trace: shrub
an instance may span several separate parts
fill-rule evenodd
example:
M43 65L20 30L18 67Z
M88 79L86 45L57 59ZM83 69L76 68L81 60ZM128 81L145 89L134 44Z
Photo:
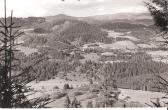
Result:
M70 84L65 84L63 88L64 90L71 89L69 85Z
M54 86L53 90L54 89L59 89L59 87L58 86Z

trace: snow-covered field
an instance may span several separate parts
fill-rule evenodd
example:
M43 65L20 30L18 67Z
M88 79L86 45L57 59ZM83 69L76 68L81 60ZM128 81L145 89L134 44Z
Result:
M137 44L138 47L143 48L157 48L157 46L153 44Z
M108 33L108 37L116 38L124 35L125 34L113 31L107 30L103 30L106 31Z
M120 60L117 60L113 61L105 61L105 63L112 63L110 64L122 62L126 62L128 61Z
M150 57L152 57L154 61L161 62L159 61L166 63L168 63L168 52L167 51L163 51L159 50L161 51L147 51L146 53L150 55L152 56Z
M146 91L138 90L123 89L119 89L121 90L121 93L119 97L120 99L124 99L126 97L131 97L126 101L131 102L131 101L135 102L139 102L145 106L148 106L144 103L150 104L148 105L152 105L150 101L153 101L157 98L161 98L165 96L166 94L165 93L155 92ZM160 102L165 101L167 100L163 100Z
M106 29L106 32L108 32L108 37L111 37L116 39L117 38L126 38L133 41L138 41L140 40L132 36L125 35L124 33L120 33L113 31L107 31Z
M100 55L105 56L115 56L117 55L112 52L105 52Z
M56 78L55 79L46 81L41 81L37 83L33 82L29 83L28 86L32 86L30 87L35 89L33 90L39 91L41 92L38 92L30 96L29 99L31 99L37 97L51 95L54 93L59 92L59 90L63 88L64 84L68 84L73 86L74 87L79 87L83 85L87 85L89 84L88 81L66 81L62 79ZM119 94L119 99L125 99L127 96L127 102L138 102L144 105L145 106L147 106L146 103L148 104L152 104L151 103L150 101L154 101L157 98L161 98L165 96L166 95L165 93L155 92L146 91L138 90L123 89L119 89L121 92L120 96ZM62 99L59 99L54 102L55 105L52 104L52 106L57 106L58 103L59 105L59 101L62 100L63 103L65 101ZM59 89L54 89L55 86L59 87ZM168 101L168 100L161 100L161 102L164 101Z
M18 51L19 49L21 53L22 52L26 55L28 56L29 55L33 53L38 52L38 49L34 48L32 48L20 46L21 47L17 47Z
M67 81L63 79L57 78L54 79L46 81L41 81L36 83L35 81L32 82L27 85L28 86L32 86L30 87L37 91L42 91L40 90L47 91L53 91L54 87L56 87L56 86L60 88L58 89L63 89L64 84L68 84L73 86L74 87L80 87L80 86L88 84L88 82L87 81L83 81L79 83L78 81Z
M131 41L127 40L125 41L119 41L112 44L101 44L100 47L106 49L114 49L125 50L129 49L130 50L134 50L139 48Z
M63 88L65 84L69 84L71 86L75 88L76 87L80 87L86 85L88 85L89 82L85 81L80 82L78 81L67 81L63 79L57 78L56 76L56 78L51 80L45 81L41 81L36 83L35 81L31 82L28 84L26 85L29 87L35 91L37 91L34 94L29 96L28 99L31 99L39 97L43 97L47 95L53 95L51 94L56 93L59 92L62 88L63 90ZM31 94L30 92L29 94Z

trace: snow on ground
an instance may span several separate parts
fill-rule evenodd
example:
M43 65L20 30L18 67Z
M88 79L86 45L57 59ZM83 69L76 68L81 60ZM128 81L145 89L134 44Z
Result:
M138 41L140 40L132 36L119 36L122 38L127 38L133 41Z
M153 39L153 40L157 42L164 42L166 40L160 36L157 37Z
M119 89L121 90L121 93L119 97L121 99L123 99L128 96L129 97L131 97L127 100L130 102L132 101L137 102L141 102L139 103L143 104L147 106L145 103L150 104L152 103L149 101L152 101L156 98L161 98L165 96L166 94L165 93L155 92L146 91L138 90L123 89Z
M143 48L157 48L157 46L153 44L137 44L138 47Z
M160 57L160 56L164 57L168 57L168 51L164 51L158 50L160 51L148 51L147 53L151 55L153 56L151 57Z
M166 63L168 63L168 51L163 51L159 50L161 51L151 51L145 52L150 55L152 56L150 57L152 57L154 61L161 62L159 61Z
M28 56L29 55L33 53L38 52L38 49L26 47L19 46L21 47L17 47L18 51L19 49L21 53L22 52L26 55Z
M33 31L35 29L32 28L28 28L30 29L21 29L20 31L27 33L29 33Z
M131 41L125 40L127 41L119 41L112 44L101 44L100 47L106 49L114 49L125 50L129 49L130 50L134 50L139 48Z
M36 82L32 82L27 85L28 86L32 86L30 87L35 89L33 90L39 91L32 95L27 98L32 99L38 97L49 97L46 95L52 95L54 93L59 92L59 90L63 88L64 84L68 84L73 86L74 87L79 87L83 85L87 85L89 84L88 81L67 81L63 79L57 78L54 79L46 81L41 81L37 83ZM157 98L161 98L165 96L167 94L159 92L154 92L138 90L123 89L119 89L121 92L120 96L119 94L119 99L125 99L127 96L127 102L138 102L144 105L144 106L148 106L144 103L151 104L150 100L151 101L153 101ZM53 104L52 102L52 106L56 107L63 103L64 101L65 100L61 98L61 99L56 100ZM55 89L53 88L57 86L60 89ZM161 100L164 101L166 100ZM62 102L59 102L60 101Z
M82 81L67 81L63 79L57 78L54 79L46 81L41 81L36 83L35 81L31 82L28 84L26 85L29 87L35 91L36 91L36 92L28 97L28 99L31 99L39 97L44 97L48 95L52 95L51 94L59 92L62 88L63 90L64 85L67 84L68 84L73 87L80 87L84 85L88 85L89 83L89 82L84 80ZM58 87L58 89L55 89L55 87ZM29 94L31 94L30 92Z
M80 87L82 85L88 84L88 82L87 81L83 81L79 83L78 81L67 81L63 79L57 78L54 79L46 81L41 81L37 83L34 81L28 84L27 86L29 86L35 90L38 91L42 91L40 90L47 91L51 91L55 88L53 87L57 87L55 86L59 87L61 90L63 88L64 84L68 84L73 86L74 87Z
M114 63L126 62L128 61L120 60L116 60L114 61L105 61L105 63L109 63L113 64Z
M111 37L116 39L117 38L126 38L133 41L138 41L140 40L132 36L125 35L125 33L120 33L113 31L105 31L108 32L108 37Z
M101 43L102 45L103 43L98 42L96 43L92 43L84 44L82 48L84 50L89 48L92 49L99 47L100 47Z
M116 31L104 30L108 33L108 37L116 38L124 35L123 33L115 32Z
M105 52L100 55L105 56L115 56L117 55L112 52Z

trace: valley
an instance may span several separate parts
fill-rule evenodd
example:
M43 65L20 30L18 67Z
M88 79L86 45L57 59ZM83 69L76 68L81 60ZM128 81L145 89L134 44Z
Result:
M72 100L78 100L79 105L83 107L87 107L89 102L91 102L96 106L101 106L109 95L109 99L114 101L114 107L148 107L151 103L150 101L155 99L164 97L166 94L164 90L158 88L158 80L156 75L160 75L166 78L168 70L168 55L167 48L157 44L157 36L155 31L150 24L152 20L149 18L150 23L142 23L144 19L147 19L145 14L141 19L141 23L135 21L140 20L140 19L134 19L134 23L129 23L128 19L117 21L114 18L106 20L101 19L98 23L96 16L94 20L92 17L84 18L79 18L63 15L59 15L43 18L47 20L39 23L34 22L31 26L24 22L22 31L25 33L17 42L24 43L16 48L21 51L15 56L20 59L22 68L31 66L33 71L26 75L18 78L20 80L24 80L28 77L34 80L26 85L31 89L29 100L38 97L44 99L50 99L52 102L45 107L65 107L65 101L67 100L67 96ZM19 68L16 68L15 71L23 71ZM106 90L106 86L109 88ZM132 19L130 16L129 20Z

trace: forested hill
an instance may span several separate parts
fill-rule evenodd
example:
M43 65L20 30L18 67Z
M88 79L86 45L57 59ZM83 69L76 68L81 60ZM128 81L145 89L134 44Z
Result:
M147 26L140 24L134 24L123 22L118 22L112 23L109 22L105 23L99 26L102 28L110 30L121 29L135 30L140 30L146 28L147 28Z
M62 37L69 40L70 41L80 40L81 41L86 43L89 42L100 42L106 39L106 37L108 34L100 29L100 28L93 26L83 22L79 22L81 23L77 23L76 25L73 25L61 32Z
M47 22L51 22L57 24L61 24L66 21L75 21L79 20L75 17L70 16L62 14L58 14L60 15L50 16L45 17L45 18Z

